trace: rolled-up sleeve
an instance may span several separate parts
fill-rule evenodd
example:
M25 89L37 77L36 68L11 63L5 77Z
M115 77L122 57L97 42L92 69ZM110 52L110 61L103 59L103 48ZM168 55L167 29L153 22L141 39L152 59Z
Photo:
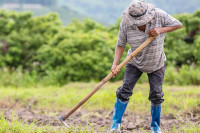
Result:
M161 14L162 18L162 21L163 27L167 27L172 26L182 25L182 23L173 17L169 14L162 10Z
M127 27L124 21L122 20L120 24L119 32L118 37L117 45L120 46L125 47L127 43Z

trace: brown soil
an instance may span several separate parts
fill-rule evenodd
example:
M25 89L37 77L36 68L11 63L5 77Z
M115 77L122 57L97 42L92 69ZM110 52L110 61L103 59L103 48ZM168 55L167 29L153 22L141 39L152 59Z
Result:
M35 110L24 108L23 108L16 110L5 108L0 108L0 111L3 112L5 119L9 121L12 121L13 113L14 112L18 118L20 120L29 124L33 122L37 125L40 126L49 125L54 126L57 128L63 127L63 124L58 120L59 116L63 115L65 113L63 112L47 112L43 110ZM102 111L104 110L94 111L93 112L89 111L82 110L74 113L70 118L66 120L66 123L73 126L73 127L77 127L81 124L83 127L87 125L87 121L89 122L89 126L93 127L96 131L97 130L103 127L107 127L108 130L111 125L112 117L112 112ZM170 132L174 126L178 128L179 125L187 124L200 125L200 105L199 108L198 108L191 113L185 113L184 116L180 116L172 114L166 115L162 115L161 120L161 126L162 130L166 132ZM149 124L150 126L151 119L150 115L140 115L128 112L124 115L123 119L122 130L125 133L127 133L135 131L139 133L143 130L149 131L150 129Z

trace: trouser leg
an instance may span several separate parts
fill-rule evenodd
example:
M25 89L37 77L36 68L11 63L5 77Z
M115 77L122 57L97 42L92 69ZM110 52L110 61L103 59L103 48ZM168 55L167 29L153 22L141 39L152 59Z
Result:
M160 124L161 108L161 104L164 100L163 98L164 94L162 90L162 86L165 72L165 66L160 69L152 73L148 74L150 87L149 99L151 102L151 117L152 115L151 129L153 133L157 133L161 132L160 128Z
M129 97L132 96L132 92L135 85L139 78L141 77L142 73L139 69L134 66L130 64L127 64L125 68L124 80L122 86L119 87L116 93L117 98L123 100L121 101L125 101L129 100Z
M158 70L156 70L156 71L149 74L148 73L149 82L150 86L149 99L153 104L161 104L164 100L163 98L164 94L162 90L162 86L165 72L165 66L163 67Z
M142 72L138 69L132 65L131 64L127 64L125 68L125 72L124 79L122 86L118 88L117 93L116 91L117 98L116 100L114 109L113 114L113 123L111 129L111 131L115 131L120 132L120 127L122 120L123 115L127 106L129 99L129 98L132 94L133 88L138 80L142 74Z

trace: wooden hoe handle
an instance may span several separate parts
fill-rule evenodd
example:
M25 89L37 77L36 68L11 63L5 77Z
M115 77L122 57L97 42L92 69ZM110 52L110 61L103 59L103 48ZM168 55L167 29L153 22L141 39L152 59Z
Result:
M112 72L106 76L91 92L83 99L75 106L69 111L66 115L62 116L63 120L65 120L72 114L81 106L97 91L109 80L111 79L113 75ZM120 70L123 67L134 57L142 50L150 43L156 38L154 37L150 37L142 44L123 61L116 69L116 70Z

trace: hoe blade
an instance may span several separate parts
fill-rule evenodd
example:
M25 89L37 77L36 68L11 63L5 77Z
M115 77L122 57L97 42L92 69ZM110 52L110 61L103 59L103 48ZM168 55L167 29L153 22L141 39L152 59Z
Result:
M68 128L70 128L65 122L64 118L62 116L58 119Z

